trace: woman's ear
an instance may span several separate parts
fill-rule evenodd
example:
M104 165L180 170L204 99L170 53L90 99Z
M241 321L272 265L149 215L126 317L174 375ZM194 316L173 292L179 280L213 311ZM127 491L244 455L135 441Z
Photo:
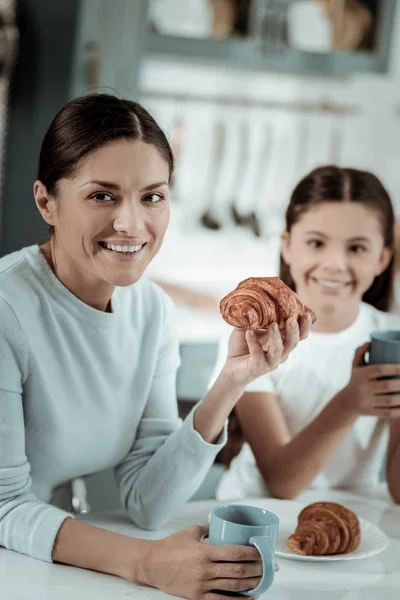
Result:
M381 256L377 270L376 275L377 276L381 275L387 268L389 265L393 255L393 251L389 248L385 247L382 252Z
M281 253L284 261L289 267L290 265L290 234L286 229L281 235Z
M46 223L53 226L55 225L57 210L57 206L54 198L48 192L46 186L39 180L35 180L33 187L34 198L38 209Z

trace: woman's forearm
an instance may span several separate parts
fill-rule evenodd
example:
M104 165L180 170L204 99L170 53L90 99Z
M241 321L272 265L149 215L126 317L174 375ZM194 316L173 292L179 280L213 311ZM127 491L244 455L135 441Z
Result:
M277 497L288 499L294 498L307 487L324 467L332 454L356 420L357 416L346 408L345 392L339 392L314 420L287 443L277 448L273 455L266 460L264 456L259 456L257 462L262 474L272 494Z
M132 581L143 582L142 567L144 557L149 549L150 542L101 529L71 518L67 518L60 527L53 549L52 556L53 561L119 576Z
M222 372L221 373L196 411L193 418L193 424L194 428L202 437L207 443L213 443L219 436L223 428L225 421L244 392L244 387L234 384L230 378Z

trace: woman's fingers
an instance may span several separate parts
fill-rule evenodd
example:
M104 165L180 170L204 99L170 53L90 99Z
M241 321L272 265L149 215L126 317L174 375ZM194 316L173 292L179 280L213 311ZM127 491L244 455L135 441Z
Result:
M216 579L212 581L212 585L213 589L221 591L237 592L247 591L256 588L259 584L261 580L261 576L257 578L237 579Z
M261 577L263 571L262 562L258 560L253 562L217 562L213 564L213 568L210 574L212 579L221 579L228 578L235 579L257 577Z
M291 318L286 321L285 328L285 337L284 350L282 360L285 360L291 351L296 347L300 340L300 334L298 322L295 318Z
M312 318L309 312L307 314L300 317L299 320L300 340L303 340L307 338L312 326Z
M211 547L209 556L212 561L237 562L260 561L260 555L258 551L255 547L250 546L228 545L224 545L218 546L216 545Z
M260 343L254 330L246 330L246 341L248 346L248 350L251 358L255 366L261 367L265 361L264 353L263 348Z
M227 595L225 594L220 594L217 592L209 592L207 593L206 593L201 596L202 600L226 600ZM229 594L229 597L232 599L243 600L243 595L237 594L239 595ZM255 600L255 598L253 597L248 597L247 596L248 600Z
M265 358L271 367L275 367L279 365L282 361L282 355L284 351L284 347L278 325L274 322L268 329L269 338L268 336L268 345L267 349L264 353Z

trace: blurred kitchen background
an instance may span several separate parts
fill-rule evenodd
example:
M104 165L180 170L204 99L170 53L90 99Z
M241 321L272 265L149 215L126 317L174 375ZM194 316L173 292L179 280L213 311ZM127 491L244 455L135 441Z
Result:
M369 169L383 179L395 202L396 216L400 218L400 9L398 0L57 0L0 0L0 133L2 150L0 224L0 254L46 240L47 232L31 196L40 143L45 130L58 109L72 97L94 91L106 91L141 101L166 131L176 155L177 167L172 184L172 221L163 247L146 274L163 285L177 302L182 361L177 383L182 417L204 395L216 355L218 341L226 330L218 311L218 300L245 277L277 275L279 236L284 224L284 212L293 184L311 168L328 163ZM94 509L112 505L113 489L103 476L88 478L90 501ZM211 497L221 468L216 465L197 497Z

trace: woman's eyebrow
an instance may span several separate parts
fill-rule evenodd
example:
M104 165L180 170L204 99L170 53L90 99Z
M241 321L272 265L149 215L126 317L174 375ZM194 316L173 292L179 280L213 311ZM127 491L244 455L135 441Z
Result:
M143 192L151 191L155 189L164 185L168 185L168 182L166 181L161 181L163 182L159 182L152 184L149 185L140 190L141 194Z
M111 189L118 190L122 189L118 184L111 182L99 180L92 180L86 182L80 186L80 188L91 184L94 184ZM162 182L157 182L149 185L140 190L141 193L154 190L164 185L168 185L168 181L160 181Z
M83 187L92 184L101 185L99 186L105 187L116 190L120 190L120 186L118 184L111 182L103 181L99 180L93 180L86 182L78 187Z

